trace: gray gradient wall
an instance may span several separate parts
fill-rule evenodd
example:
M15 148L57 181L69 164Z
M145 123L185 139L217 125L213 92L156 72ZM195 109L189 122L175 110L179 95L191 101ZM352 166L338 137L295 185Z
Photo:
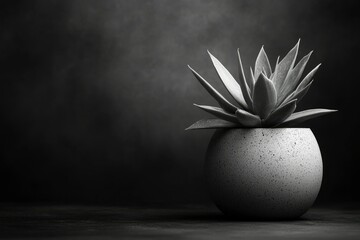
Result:
M278 55L282 56L301 38L300 56L315 50L306 71L316 66L319 62L323 63L307 96L300 105L299 109L319 107L340 109L338 113L308 122L304 126L311 127L318 139L324 159L324 180L319 202L360 199L356 187L359 182L359 149L356 140L359 135L359 125L356 117L357 107L359 55L359 9L354 1L325 0L321 1L182 0L174 1L157 0L109 1L49 0L45 1L12 1L1 3L1 40L0 49L1 73L2 145L0 165L1 201L42 201L133 204L140 203L196 203L209 201L203 186L202 169L204 154L212 131L184 132L185 128L193 122L208 115L193 107L191 103L216 104L193 77L185 65L190 64L214 85L226 94L213 69L206 51L208 49L216 56L236 75L236 48L240 48L246 69L253 65L260 47L264 44L273 65Z

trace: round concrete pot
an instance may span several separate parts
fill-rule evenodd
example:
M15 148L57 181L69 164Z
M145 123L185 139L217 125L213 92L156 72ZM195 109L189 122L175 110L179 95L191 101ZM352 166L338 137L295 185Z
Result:
M238 218L255 219L292 219L300 217L311 207L317 196L321 186L323 170L321 154L317 141L312 132L309 128L252 128L246 129L216 130L209 144L205 164L205 175L210 195L219 209L227 215Z

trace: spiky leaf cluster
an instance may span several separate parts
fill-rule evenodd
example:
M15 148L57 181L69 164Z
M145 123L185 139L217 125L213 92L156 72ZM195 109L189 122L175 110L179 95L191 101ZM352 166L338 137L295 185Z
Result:
M218 103L220 107L193 104L218 118L212 119L203 119L191 125L188 129L227 128L240 128L245 127L249 128L260 127L289 127L312 118L317 117L337 110L321 109L312 109L294 113L298 102L302 99L309 89L313 81L313 77L320 65L318 65L312 70L301 80L301 77L312 52L303 57L297 64L295 64L299 47L299 41L281 61L277 60L273 70L271 66L264 48L262 47L255 62L254 71L250 66L250 77L246 79L241 59L239 49L237 51L239 66L239 82L237 82L227 69L222 65L220 61L209 52L210 57L218 75L226 88L237 104L235 105L226 99L201 76L189 66L190 69L196 78L202 85Z

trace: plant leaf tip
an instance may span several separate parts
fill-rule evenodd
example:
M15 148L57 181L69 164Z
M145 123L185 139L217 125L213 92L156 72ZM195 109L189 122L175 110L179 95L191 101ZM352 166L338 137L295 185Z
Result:
M240 56L240 48L237 48L237 52L239 58Z

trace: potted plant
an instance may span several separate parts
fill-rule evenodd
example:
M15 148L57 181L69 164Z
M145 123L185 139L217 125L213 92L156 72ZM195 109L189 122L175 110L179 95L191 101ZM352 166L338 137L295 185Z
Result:
M296 106L310 88L315 72L319 69L320 63L301 80L301 76L312 52L305 56L295 65L300 39L296 44L281 61L277 60L273 71L263 46L257 57L254 70L250 69L250 77L246 78L238 48L239 76L238 83L225 67L208 51L213 64L219 76L226 88L237 104L232 103L226 99L201 76L189 66L195 77L210 94L219 103L220 107L208 106L193 104L218 118L200 120L186 129L217 129L214 134L208 146L205 163L205 176L209 192L211 197L219 209L227 215L235 217L270 219L289 219L299 217L309 209L317 197L322 182L322 156L317 142L310 128L292 128L296 124L337 110L315 109L295 112Z

